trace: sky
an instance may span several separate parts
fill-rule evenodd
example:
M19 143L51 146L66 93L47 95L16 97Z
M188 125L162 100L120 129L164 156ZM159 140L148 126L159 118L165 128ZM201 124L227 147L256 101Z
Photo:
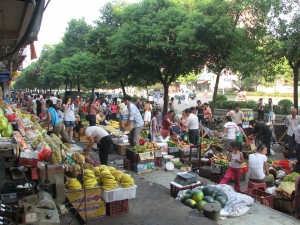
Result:
M39 57L44 44L54 44L59 43L64 34L67 27L69 21L74 18L77 19L84 17L88 24L93 24L93 22L99 18L100 14L99 10L108 2L114 2L111 0L51 0L43 15L42 23L40 29L38 36L38 40L34 43L38 58ZM128 2L134 2L137 0L125 0Z

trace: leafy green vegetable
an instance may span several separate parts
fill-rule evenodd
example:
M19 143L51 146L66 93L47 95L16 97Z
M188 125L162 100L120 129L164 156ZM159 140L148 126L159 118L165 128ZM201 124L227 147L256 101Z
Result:
M283 181L286 182L293 182L293 184L296 180L296 177L300 175L299 173L295 172L294 172L290 174L285 176Z

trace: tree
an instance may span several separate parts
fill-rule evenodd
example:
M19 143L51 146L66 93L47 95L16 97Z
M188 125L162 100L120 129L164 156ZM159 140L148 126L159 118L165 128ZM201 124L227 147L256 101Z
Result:
M213 102L216 101L218 86L220 77L223 70L229 67L234 71L239 71L236 69L242 69L239 67L234 68L240 62L245 59L242 55L247 55L247 51L256 49L258 42L255 42L255 37L260 33L264 33L266 16L270 6L263 1L249 1L251 0L239 1L210 0L197 4L197 8L191 17L196 22L192 23L196 39L199 42L206 46L206 50L205 55L208 68L213 71L217 75L215 87L214 86Z
M126 80L133 84L137 85L144 81L149 84L154 84L158 82L162 84L164 88L164 106L163 113L167 113L168 93L170 84L177 80L180 75L186 74L203 63L202 57L197 48L191 48L184 40L183 36L188 36L184 25L187 19L188 12L175 1L171 1L165 0L161 1L153 0L145 0L139 3L129 5L124 8L122 16L122 24L114 35L109 39L109 43L114 60L114 64L127 74Z
M275 44L275 45L271 52L273 57L278 59L285 58L293 71L294 82L294 107L298 109L298 85L299 79L300 57L300 2L297 0L278 0L274 1L274 5L271 17L271 25L270 34L277 40L271 43Z

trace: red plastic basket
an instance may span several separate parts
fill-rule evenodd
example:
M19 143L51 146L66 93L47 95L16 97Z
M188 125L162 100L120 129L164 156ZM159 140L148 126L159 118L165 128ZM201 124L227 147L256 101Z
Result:
M288 160L279 160L279 165L280 165L285 169L289 169L289 167L290 161Z
M128 199L125 200L115 201L114 202L106 203L106 214L109 216L115 216L123 214L130 212L129 211Z
M274 196L271 194L270 194L258 189L249 189L245 191L244 192L244 193L254 198L255 202L261 203L262 204L271 208L273 208L274 204Z
M248 166L240 168L240 174L246 174L248 171Z

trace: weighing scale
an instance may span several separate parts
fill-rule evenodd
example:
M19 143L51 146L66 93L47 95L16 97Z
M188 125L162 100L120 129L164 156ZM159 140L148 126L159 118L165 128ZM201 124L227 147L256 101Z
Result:
M175 179L174 178L174 182L179 184L183 186L189 185L198 182L196 181L200 181L199 177L196 173L190 172L180 172L182 173L177 173L177 175Z

